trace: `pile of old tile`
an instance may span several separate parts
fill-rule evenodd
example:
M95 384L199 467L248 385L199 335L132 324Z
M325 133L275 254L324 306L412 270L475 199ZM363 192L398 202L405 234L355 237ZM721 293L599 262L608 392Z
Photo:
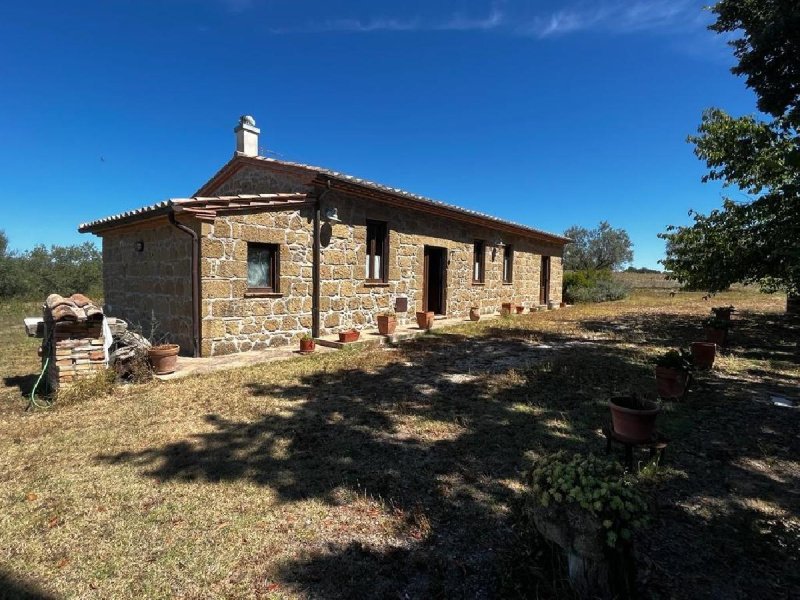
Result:
M91 376L107 367L105 340L103 332L103 311L87 297L81 294L74 294L67 298L52 293L46 300L43 309L44 331L45 344L43 346L48 362L47 380L52 391L81 379Z

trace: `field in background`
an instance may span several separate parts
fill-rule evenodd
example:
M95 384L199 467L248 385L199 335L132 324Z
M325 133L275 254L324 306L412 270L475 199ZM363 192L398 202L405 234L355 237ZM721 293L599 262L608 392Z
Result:
M663 273L639 273L622 271L624 272L614 272L612 275L613 280L628 286L630 289L677 289L681 286L677 281L667 280Z
M134 598L568 597L561 582L541 569L539 552L518 516L525 469L542 453L561 450L602 453L605 445L598 429L608 420L607 397L624 391L653 395L653 356L702 337L701 322L713 305L735 304L738 310L729 348L712 373L701 374L686 403L668 403L658 421L671 440L666 465L650 482L657 510L651 527L638 537L640 598L800 598L800 522L797 495L800 484L800 410L774 407L771 395L795 397L800 384L799 323L784 315L785 298L740 290L705 301L700 293L635 292L629 299L459 326L385 351L344 351L165 382L119 387L113 395L45 411L26 412L21 390L36 376L38 341L24 337L21 320L36 305L0 306L0 562L0 596L39 587L39 597Z

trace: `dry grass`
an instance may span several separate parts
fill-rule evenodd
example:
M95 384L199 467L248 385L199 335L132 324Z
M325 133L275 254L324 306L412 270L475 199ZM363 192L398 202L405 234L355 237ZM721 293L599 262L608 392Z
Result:
M36 369L35 344L20 334L19 307L3 309L0 325L6 344L0 351L5 387L0 388L0 532L0 583L12 597L26 582L56 596L99 598L489 597L553 593L541 569L518 569L520 556L537 557L516 533L514 517L524 467L539 453L559 448L601 452L604 445L597 430L607 418L606 397L620 391L653 392L650 358L665 348L700 337L699 322L711 305L731 303L743 309L733 333L731 352L720 360L719 369L702 377L688 403L668 406L661 425L672 438L668 468L649 478L660 506L656 522L640 539L642 597L787 597L798 594L799 411L772 407L769 394L795 395L798 382L797 325L782 315L783 299L741 291L704 302L698 294L638 293L628 300L454 328L386 352L340 352L170 382L120 387L113 396L30 413L20 393Z

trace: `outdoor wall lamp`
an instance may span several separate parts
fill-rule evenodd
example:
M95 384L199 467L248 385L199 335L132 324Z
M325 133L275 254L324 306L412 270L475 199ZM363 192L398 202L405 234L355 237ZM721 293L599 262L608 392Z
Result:
M335 207L327 207L325 211L325 219L332 223L338 223L342 221L338 216L338 209Z
M144 242L140 240L136 241L134 245L135 251L140 252L142 252L144 248Z

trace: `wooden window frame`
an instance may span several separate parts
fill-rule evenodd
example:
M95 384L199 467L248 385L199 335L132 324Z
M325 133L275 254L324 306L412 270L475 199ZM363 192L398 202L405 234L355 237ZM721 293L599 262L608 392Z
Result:
M481 240L475 239L473 245L472 276L472 283L475 285L481 285L485 284L485 278L486 248L486 244L485 240ZM475 278L475 269L476 263L478 266L478 279Z
M365 282L368 284L384 284L388 283L389 243L389 227L388 222L368 219L366 221L366 248L367 266L365 276ZM383 229L382 246L382 250L380 266L380 273L373 273L374 262L374 258L377 254L377 246L379 239L377 235L372 239L370 239L370 227L378 227Z
M505 245L503 249L503 271L502 275L504 284L513 284L514 253L514 249L513 245ZM508 261L508 266L506 269L506 261Z
M246 292L247 295L280 295L280 245L267 243L253 242L247 242L247 249L248 253L247 262L249 271L250 257L249 255L251 247L256 248L266 248L270 250L270 265L271 285L266 287L251 287L248 285Z

